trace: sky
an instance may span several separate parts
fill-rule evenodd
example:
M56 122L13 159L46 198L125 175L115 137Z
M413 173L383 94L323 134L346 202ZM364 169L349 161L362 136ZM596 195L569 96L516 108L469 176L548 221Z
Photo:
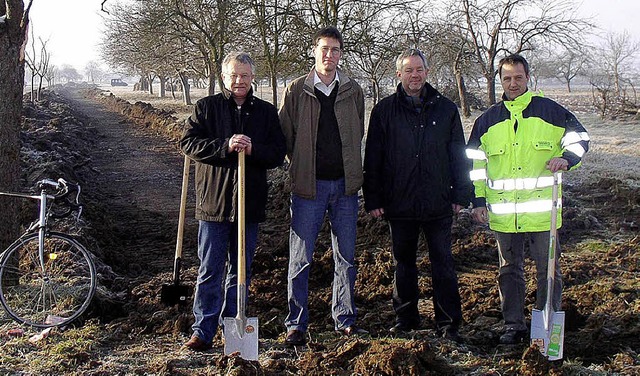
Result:
M56 65L70 64L82 73L88 62L92 60L100 62L99 44L101 39L101 30L103 26L100 8L103 0L33 0L31 12L32 27L36 40L40 37L44 40L48 40L47 46L52 55L52 62ZM593 17L593 21L604 31L621 32L626 29L636 40L640 40L640 23L637 18L640 13L640 0L577 0L581 5L578 9L579 14L584 17ZM109 0L105 6L108 10L109 2L114 0Z

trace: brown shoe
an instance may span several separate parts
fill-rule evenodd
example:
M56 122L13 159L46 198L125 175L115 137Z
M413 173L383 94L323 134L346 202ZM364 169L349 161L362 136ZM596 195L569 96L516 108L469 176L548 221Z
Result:
M206 343L206 342L195 335L192 335L190 339L183 345L193 351L204 351L208 350L212 348L212 344L210 343Z
M288 331L285 340L285 344L291 346L304 345L305 343L305 334L304 332L300 330L293 329Z

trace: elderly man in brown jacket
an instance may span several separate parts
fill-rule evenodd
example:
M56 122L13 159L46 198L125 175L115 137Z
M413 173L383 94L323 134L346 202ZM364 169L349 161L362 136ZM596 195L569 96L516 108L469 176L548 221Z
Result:
M327 27L318 31L314 38L315 65L309 74L293 81L286 89L279 113L281 123L287 142L287 155L290 161L290 173L292 185L290 242L290 255L288 275L288 301L289 313L285 322L288 332L284 343L290 345L300 345L305 343L308 326L308 282L315 241L327 212L329 217L335 265L333 288L332 311L336 332L346 335L360 334L366 332L356 327L356 309L354 301L354 290L356 271L354 263L358 201L357 193L363 183L361 146L364 130L364 99L361 87L337 68L343 49L343 39L336 27Z

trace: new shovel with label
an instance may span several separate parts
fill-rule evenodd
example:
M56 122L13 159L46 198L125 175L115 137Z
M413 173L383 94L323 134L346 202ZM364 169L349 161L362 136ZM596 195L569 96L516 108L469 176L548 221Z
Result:
M545 305L542 310L534 309L532 313L531 328L531 344L535 344L539 347L542 354L552 361L562 359L563 355L564 329L565 313L562 311L554 311L552 302L555 279L557 242L557 221L558 191L560 172L555 172L553 176L552 198L551 221L548 258L547 275L547 292Z

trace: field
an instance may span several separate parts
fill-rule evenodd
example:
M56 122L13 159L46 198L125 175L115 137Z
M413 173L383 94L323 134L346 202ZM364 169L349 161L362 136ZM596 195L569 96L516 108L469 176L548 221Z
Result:
M110 92L59 88L42 103L25 106L24 152L25 180L31 182L46 175L61 175L83 183L86 223L75 231L94 253L100 269L100 291L85 318L74 327L53 331L43 340L29 341L36 332L26 327L23 336L12 337L6 333L17 326L5 317L0 328L0 374L25 375L58 374L83 375L460 375L640 375L640 273L639 238L640 175L639 120L603 120L589 107L590 93L550 91L546 94L573 109L591 134L592 146L580 169L565 176L564 226L560 234L563 247L561 263L567 285L562 298L567 321L564 362L549 363L527 345L498 346L501 324L497 286L497 252L491 231L471 221L468 210L458 215L454 223L454 254L457 264L464 313L463 345L438 338L434 331L430 267L424 244L419 257L422 329L400 339L387 333L394 320L391 299L393 273L387 225L360 212L357 253L358 277L356 289L360 325L371 334L360 339L335 336L330 312L333 265L327 224L319 237L311 273L309 345L290 348L283 345L288 251L289 186L285 169L272 170L268 220L262 226L254 267L248 316L259 317L260 358L257 363L222 355L222 339L218 336L211 351L197 354L180 347L190 336L191 306L166 307L160 301L161 286L171 280L183 160L174 144L190 108L173 99L160 99L123 87L102 87ZM193 286L198 263L195 253L197 225L193 218L193 195L190 191L182 282ZM535 296L532 265L527 263L527 301L529 309ZM479 112L463 122L468 131ZM204 94L195 90L193 100Z

